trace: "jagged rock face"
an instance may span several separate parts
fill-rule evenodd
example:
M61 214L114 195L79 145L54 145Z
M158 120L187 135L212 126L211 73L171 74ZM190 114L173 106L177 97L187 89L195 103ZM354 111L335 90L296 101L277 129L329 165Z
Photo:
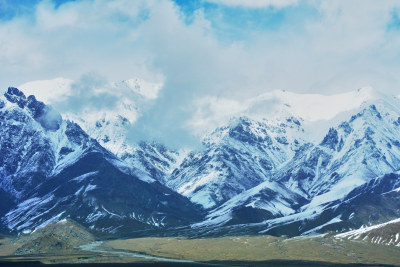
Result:
M343 145L343 139L341 139L340 146L338 146L339 142L339 139L337 130L333 128L330 128L328 133L324 138L320 145L331 149L334 150L340 151Z
M280 169L275 172L274 177L280 182L284 184L291 189L308 199L312 198L311 197L311 191L312 185L315 179L318 179L319 170L325 168L326 168L332 157L331 155L319 147L315 147L309 143L304 145L300 148L292 159Z
M74 143L83 147L86 148L90 142L90 141L94 142L93 141L80 127L80 126L72 122L68 121L67 121L65 133L67 137L69 142Z
M20 108L24 108L26 104L27 100L26 97L23 92L13 87L9 87L7 91L4 95L10 103L17 103Z
M55 112L56 116L55 120L48 114L53 112L51 108L38 101L32 96L26 98L24 94L15 88L9 88L5 95L7 103L0 111L0 177L2 178L0 182L0 187L11 195L15 199L20 199L27 195L31 190L44 181L60 168L67 166L76 160L83 153L88 149L103 150L96 141L92 139L76 124L68 121L60 121L60 115Z
M8 192L12 192L14 197L19 198L21 194L34 187L50 174L56 164L55 157L50 141L44 137L43 129L38 124L26 111L20 108L8 109L2 108L0 112L0 175L2 179L0 183L1 188Z
M18 89L13 87L9 87L7 91L4 95L9 102L15 103L22 109L26 107L30 112L35 120L36 120L41 124L44 129L48 130L52 130L54 131L59 129L62 119L60 114L54 110L49 106L47 106L42 102L36 100L35 96L31 95L27 99L23 92L18 90Z

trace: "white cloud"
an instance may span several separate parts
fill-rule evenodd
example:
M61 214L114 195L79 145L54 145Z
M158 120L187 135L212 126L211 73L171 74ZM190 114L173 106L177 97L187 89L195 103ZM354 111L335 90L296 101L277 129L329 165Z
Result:
M223 123L228 121L231 117L236 116L243 113L248 108L247 103L232 99L213 97L215 96L209 96L198 100L194 103L195 107L195 111L192 119L188 121L188 127L192 130L195 135L200 136L204 135L208 131L214 129L219 126Z
M226 98L207 96L198 100L194 103L195 109L193 119L188 122L188 126L192 130L194 134L201 137L208 132L227 123L233 117L247 116L254 119L261 120L265 118L273 120L276 119L284 119L290 116L298 117L308 124L312 124L331 120L335 118L339 115L343 115L347 116L349 112L353 112L365 102L378 98L380 94L370 87L364 87L344 93L328 95L329 94L300 94L281 90L277 90L259 95L254 97L244 98L238 100Z
M297 4L299 2L296 0L207 0L205 1L228 6L236 6L252 8L260 8L271 7L275 7L279 8Z
M61 101L65 101L68 97L72 95L73 93L71 89L71 85L73 84L73 80L67 79L60 77L54 79L48 80L44 80L32 81L18 86L18 88L22 90L26 95L34 95L38 99L43 102L47 104L52 104Z
M210 15L204 9L197 10L187 23L186 15L173 2L166 0L111 1L100 0L96 1L73 1L56 7L51 1L40 2L33 14L0 21L0 88L36 80L45 80L62 77L78 80L84 73L96 72L108 82L138 77L157 83L164 82L163 89L151 93L155 104L147 109L138 127L150 129L164 136L173 128L183 132L188 125L197 131L245 110L242 101L271 90L282 89L298 92L329 93L342 92L369 85L377 89L398 92L400 83L400 35L398 31L387 31L393 13L400 8L399 1L363 1L362 5L357 1L309 1L305 2L289 1L217 1L222 4L253 7L268 6L282 7L290 4L299 10L282 19L282 25L274 28L248 28L245 38L234 36L227 40L218 35L221 28L228 32L239 25L232 26L230 21L224 21L219 7ZM182 139L178 132L172 132L166 139ZM209 101L202 110L197 110L197 104L202 101ZM308 10L305 17L298 19L296 15L302 13L304 8ZM243 12L254 12L245 8Z

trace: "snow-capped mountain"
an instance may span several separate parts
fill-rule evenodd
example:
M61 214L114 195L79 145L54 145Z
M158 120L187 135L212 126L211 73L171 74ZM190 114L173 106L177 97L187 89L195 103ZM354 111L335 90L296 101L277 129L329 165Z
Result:
M217 208L210 211L205 222L193 225L208 227L234 224L237 220L237 211L246 210L246 215L242 216L240 223L259 223L255 226L257 232L292 235L317 232L323 230L332 229L341 231L367 223L379 222L398 216L398 207L387 192L394 189L391 183L399 181L396 175L386 190L374 195L371 200L383 203L391 203L389 208L383 205L376 205L360 200L370 193L365 193L355 199L351 198L352 194L364 186L368 185L368 190L373 190L369 182L377 179L383 183L388 180L383 176L400 170L399 161L400 157L399 142L400 138L399 124L400 112L397 98L382 97L373 100L374 105L369 101L365 102L349 119L331 127L323 139L314 143L306 142L295 151L294 156L272 172L269 176L272 181L278 183L279 187L278 201L269 194L259 194L264 187L263 183L234 197ZM375 217L368 217L360 211L365 209L366 204L374 207ZM277 184L265 183L265 187L272 191L277 188ZM282 197L287 195L293 196L295 200L287 201L282 201ZM271 214L277 214L279 218L274 218ZM281 210L277 211L275 206L280 206ZM263 216L259 214L267 214L271 217ZM381 194L386 194L383 201ZM255 203L262 203L255 208Z
M40 183L42 178L51 175L57 168L57 166L64 166L76 160L85 148L91 146L89 138L85 140L85 136L77 136L70 142L65 132L74 131L72 124L62 120L60 114L36 100L34 96L26 97L22 92L15 88L10 88L0 100L1 136L0 134L1 152L1 187L15 198L20 199L26 192Z
M270 178L271 173L292 157L303 142L302 135L303 131L300 120L290 117L284 120L270 121L256 121L243 117L236 119L232 119L229 125L218 128L203 140L205 147L204 151L189 154L182 163L171 175L168 179L167 185L183 195L188 197L194 202L200 204L206 208L214 208L242 192L254 187Z
M280 217L276 224L286 224L289 222L298 221L304 224L304 219L314 217L335 203L344 199L352 190L377 177L399 170L399 161L400 157L398 143L400 138L398 129L400 112L398 98L382 96L368 88L358 90L348 95L353 99L354 95L362 97L363 101L359 107L350 112L343 110L336 114L342 117L344 112L348 119L338 122L338 118L333 118L330 129L322 139L311 140L309 132L310 128L297 128L289 134L290 143L296 144L295 149L283 150L280 162L272 168L254 168L259 165L254 158L259 155L275 159L280 157L271 157L268 151L249 150L255 145L250 140L259 133L259 122L246 118L247 123L240 122L249 127L239 135L232 133L236 125L232 123L228 126L217 129L205 142L210 147L202 153L193 154L185 160L180 169L175 170L173 174L182 176L170 180L169 184L179 192L191 198L193 202L202 203L207 208L213 207L204 222L194 225L195 227L228 225L238 223L259 223L270 220L275 216ZM221 168L213 168L225 160L236 168L242 166L242 170L233 173L225 172L225 176L218 173ZM212 198L220 192L229 192L231 195L217 205ZM259 178L254 183L258 185L242 190L240 178L247 182L255 177ZM285 196L290 195L296 200L289 201L276 201L271 195ZM278 187L281 193L269 194L259 193L265 188L272 191ZM278 137L268 131L267 137L288 138L278 130ZM229 156L240 154L239 160L235 164ZM217 157L226 143L225 157ZM303 125L311 122L309 118L305 123L301 118L296 121ZM303 233L311 228L303 227L296 233ZM331 218L320 224L333 223L335 218ZM270 143L266 147L274 150L274 145ZM255 138L265 143L265 137ZM240 136L240 138L232 138L235 142L228 141L231 137ZM251 152L247 154L253 156L245 158L246 150ZM277 210L274 206L281 206L282 210ZM239 211L243 215L238 219ZM210 145L216 147L214 152ZM258 207L255 203L261 203ZM271 226L276 225L272 221ZM247 178L248 173L251 178Z
M210 132L202 138L203 148L191 151L185 150L174 151L157 142L130 143L131 128L140 114L142 105L156 98L162 85L136 79L115 83L109 83L97 89L101 94L110 91L121 99L115 107L103 110L80 109L76 113L64 110L61 114L32 96L27 97L16 88L10 88L0 100L0 211L3 228L17 232L34 229L69 216L94 230L117 234L128 234L140 229L188 226L184 230L206 235L245 233L263 233L292 236L334 231L341 232L388 221L400 217L400 174L400 101L398 97L382 95L370 88L359 89L352 92L329 96L313 94L296 94L284 91L276 91L245 101L246 111ZM42 85L47 93L53 85L65 92L47 100L55 104L60 99L67 102L76 85L72 80L58 80L29 83L23 86L27 93ZM278 102L268 114L254 114L253 105L259 106L273 100Z
M162 185L141 171L130 166L103 147L86 133L75 123L63 119L58 112L31 96L27 97L16 88L10 88L0 100L0 133L1 198L12 200L11 206L0 208L5 213L0 222L10 231L27 231L42 227L51 222L69 217L97 231L104 231L108 233L120 233L126 231L183 224L199 218L200 211L185 198Z
M379 106L367 105L349 119L330 129L320 144L303 147L295 156L292 161L283 166L275 175L290 188L304 193L307 198L314 198L310 206L322 204L345 195L356 186L360 185L373 178L398 170L400 166L400 149L398 141L400 137L398 126L398 120L400 112L396 107L387 102L380 102Z

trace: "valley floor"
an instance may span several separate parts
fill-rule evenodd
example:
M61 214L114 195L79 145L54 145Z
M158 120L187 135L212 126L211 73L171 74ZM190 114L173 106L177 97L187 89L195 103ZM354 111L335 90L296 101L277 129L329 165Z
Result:
M13 255L13 251L22 245L8 238L0 239L0 266L9 266L10 262L36 261L48 264L78 263L83 267L82 263L123 263L134 266L147 266L148 262L153 266L199 266L203 265L232 266L342 266L352 266L352 264L367 264L367 266L400 266L400 247L374 244L351 240L338 239L330 235L311 237L300 237L287 239L279 237L267 236L237 236L214 238L195 239L175 238L171 237L122 239L93 243L89 246L83 246L83 250L66 251L59 254ZM38 266L32 262L33 266Z

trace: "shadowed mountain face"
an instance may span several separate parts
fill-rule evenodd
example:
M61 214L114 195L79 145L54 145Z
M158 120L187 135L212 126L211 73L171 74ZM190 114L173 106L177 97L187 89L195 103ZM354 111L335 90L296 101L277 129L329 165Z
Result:
M125 174L106 160L103 154L96 152L86 154L75 163L61 171L58 175L51 177L31 192L27 198L14 209L8 213L5 219L11 229L20 229L37 227L62 218L71 218L92 229L111 234L122 233L127 233L148 228L162 228L168 226L184 225L200 219L199 213L190 201L162 185L156 182L150 184L143 181L134 176Z
M196 235L250 234L263 233L292 236L330 231L343 231L386 221L400 217L399 194L400 182L400 104L398 99L385 97L375 98L371 97L344 119L332 121L326 129L313 128L302 119L286 112L276 118L257 120L244 117L236 118L203 137L204 150L187 152L169 150L164 144L142 142L128 145L126 136L130 122L118 113L108 121L106 116L98 120L85 131L75 122L65 120L52 108L14 88L9 88L0 101L0 207L2 229L12 232L30 231L67 218L71 218L95 231L108 235L135 235L142 231L156 230L160 233L188 233ZM315 138L312 131L324 132L321 138ZM186 226L177 230L170 228Z
M10 194L9 194L2 189L0 189L0 216L3 216L10 208L14 206L14 203L12 199Z

